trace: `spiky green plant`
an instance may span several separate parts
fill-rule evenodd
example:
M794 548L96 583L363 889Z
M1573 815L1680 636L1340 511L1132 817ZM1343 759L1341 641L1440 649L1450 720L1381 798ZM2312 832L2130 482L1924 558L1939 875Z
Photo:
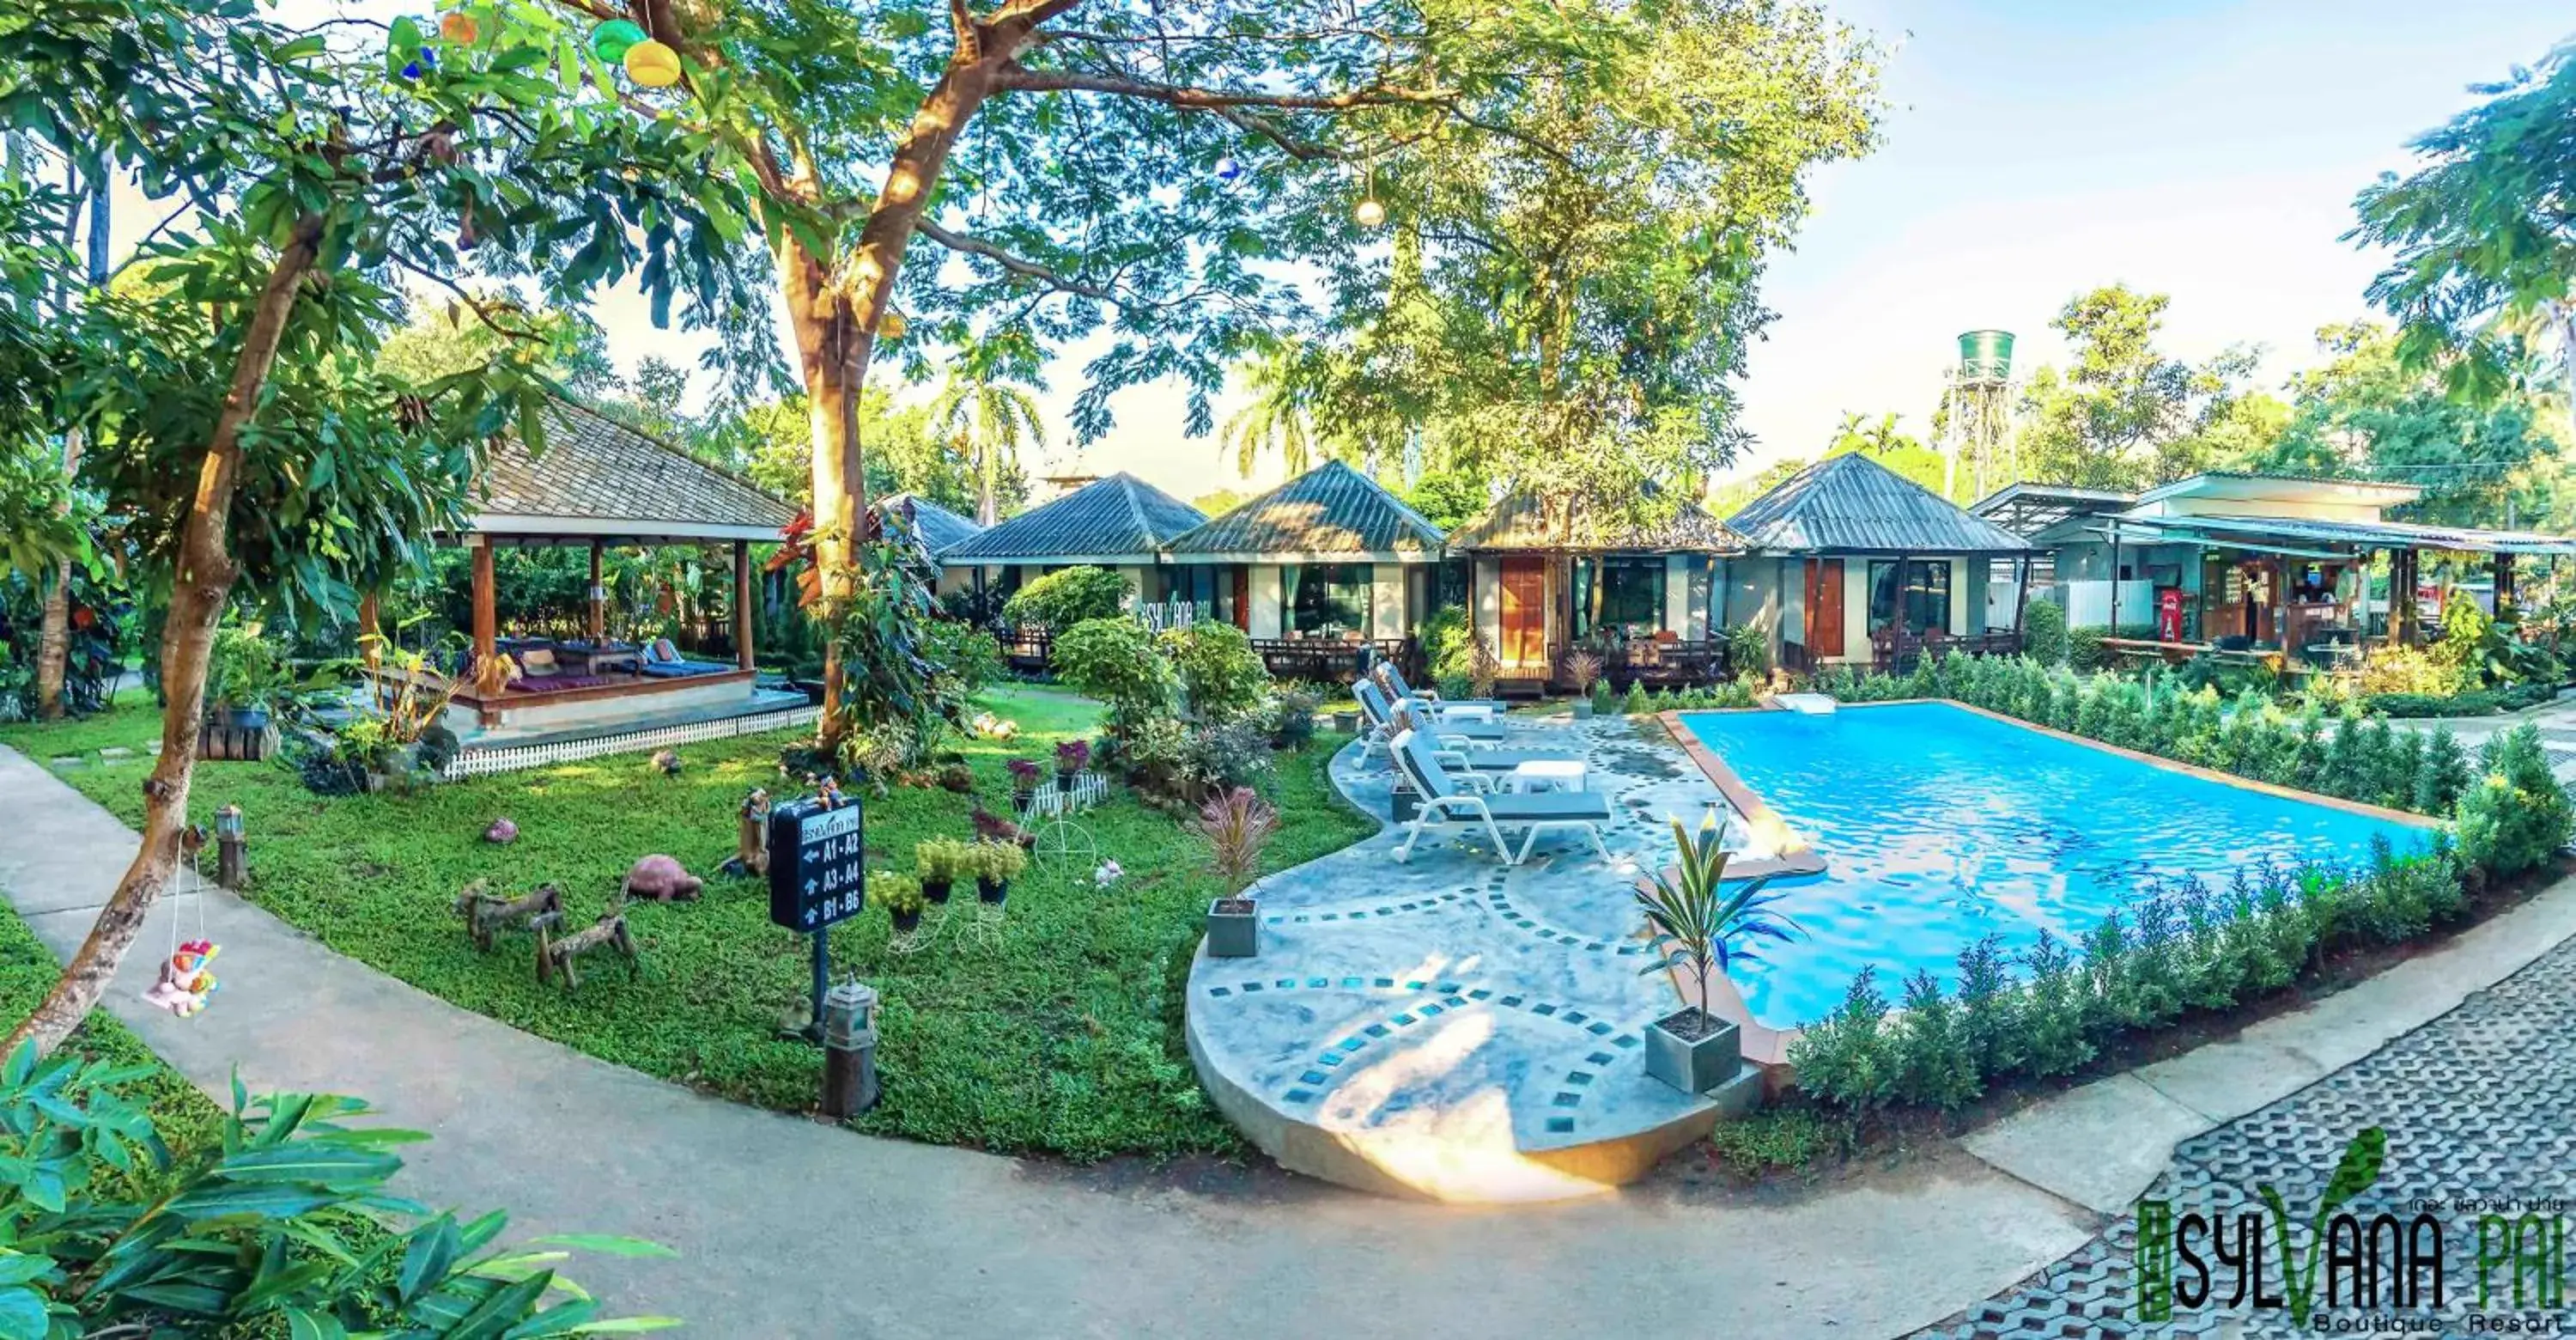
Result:
M1765 892L1770 874L1743 879L1731 893L1724 888L1730 852L1723 847L1724 827L1712 811L1694 833L1677 818L1670 819L1679 854L1672 876L1656 871L1639 882L1637 897L1649 929L1654 958L1640 975L1679 969L1695 979L1700 1013L1710 1015L1708 987L1711 970L1724 971L1737 961L1757 961L1753 942L1765 939L1786 942L1801 931L1794 921L1769 909L1786 895Z

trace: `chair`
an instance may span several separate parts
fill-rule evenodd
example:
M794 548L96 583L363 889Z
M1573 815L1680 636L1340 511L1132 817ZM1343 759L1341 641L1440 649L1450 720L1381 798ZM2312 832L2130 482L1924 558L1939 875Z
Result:
M1382 746L1389 746L1397 733L1410 727L1398 720L1398 705L1391 703L1376 683L1363 679L1353 686L1364 719L1370 728L1363 745L1363 758ZM1487 720L1444 721L1431 718L1428 713L1415 713L1415 722L1423 726L1443 748L1483 748L1499 743L1508 737L1510 727L1503 722ZM1401 701L1408 708L1418 705L1410 698Z
M1403 775L1421 798L1404 841L1393 854L1399 862L1407 861L1425 830L1456 826L1481 827L1509 866L1525 863L1542 831L1549 828L1581 828L1605 861L1610 857L1600 829L1612 818L1608 797L1592 791L1552 791L1536 793L1494 793L1491 778L1480 773L1452 774L1443 767L1431 747L1417 732L1403 731L1390 744ZM1516 853L1502 835L1506 826L1525 830L1521 846Z
M1506 710L1506 704L1496 699L1471 699L1443 700L1436 691L1415 689L1408 684L1392 660L1380 659L1371 670L1371 675L1391 698L1398 700L1411 699L1424 704L1435 717L1450 709L1463 709L1477 713L1498 716Z

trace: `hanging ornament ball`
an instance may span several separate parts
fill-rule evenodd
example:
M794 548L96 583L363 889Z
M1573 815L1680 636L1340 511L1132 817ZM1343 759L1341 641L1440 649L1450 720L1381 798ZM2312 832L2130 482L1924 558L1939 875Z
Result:
M622 60L629 49L650 39L640 26L628 20L619 19L604 22L594 29L590 41L590 49L601 61L614 62Z
M440 30L441 36L450 43L461 46L469 46L476 42L479 35L479 26L471 15L461 12L451 12L441 19Z
M399 72L401 77L408 81L417 81L423 76L423 68L420 62L416 60L404 65Z
M897 340L903 337L908 327L907 322L900 312L889 310L883 316L879 325L879 332L882 337L889 340Z
M648 38L628 48L623 54L623 63L628 75L637 85L648 88L667 88L677 83L681 74L680 62L676 52L666 44Z
M423 46L418 49L416 64L424 71L434 71L437 67L437 56L435 50L428 46Z
M1242 167L1239 161L1231 156L1220 157L1214 165L1214 174L1221 182L1232 183L1242 175Z
M1372 198L1360 201L1354 211L1354 220L1363 227L1372 228L1378 227L1385 221L1386 211L1381 203Z

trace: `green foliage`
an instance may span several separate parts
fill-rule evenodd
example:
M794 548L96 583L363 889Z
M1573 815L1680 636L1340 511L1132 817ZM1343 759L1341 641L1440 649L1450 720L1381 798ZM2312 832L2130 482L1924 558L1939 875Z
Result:
M2426 742L2411 790L2411 808L2423 813L2448 814L2473 779L2467 753L2447 726L2436 727Z
M152 1072L66 1054L40 1061L30 1040L0 1073L0 1168L12 1193L0 1207L0 1236L14 1248L0 1281L0 1316L18 1336L100 1334L144 1316L198 1334L243 1325L279 1328L296 1336L342 1336L351 1331L568 1337L601 1328L602 1307L553 1268L568 1245L627 1256L670 1256L647 1242L587 1236L535 1240L527 1250L493 1250L508 1218L497 1211L460 1224L451 1213L433 1217L390 1196L389 1180L404 1165L393 1149L427 1136L352 1123L370 1112L360 1099L291 1093L250 1098L237 1080L217 1138L173 1157L147 1112L120 1091ZM679 1324L671 1319L634 1318L615 1325L630 1332ZM376 1217L390 1211L414 1221L407 1231L385 1232Z
M1962 950L1955 994L1924 970L1908 980L1902 1012L1890 1020L1872 968L1863 968L1834 1014L1808 1027L1789 1052L1801 1088L1831 1109L1856 1118L1888 1103L1952 1111L1998 1082L2075 1073L2122 1039L2168 1026L2193 1011L2223 1011L2290 984L2300 972L2342 948L2404 943L2464 914L2463 852L2438 841L2427 854L2397 860L2382 842L2367 868L2240 869L2226 894L2215 893L2195 878L2152 882L2145 898L2088 929L2079 956L2045 932L2021 958L2018 982L2005 974L1999 944L1991 938Z
M290 692L294 681L276 644L255 628L234 624L218 628L210 654L206 694L210 703L237 710L263 710L274 706Z
M1055 635L1050 658L1060 682L1108 705L1112 732L1133 729L1141 720L1173 712L1180 687L1179 674L1157 645L1155 636L1136 620L1124 615L1083 620Z
M880 904L893 914L908 914L921 912L927 906L921 878L897 872L871 872L868 878L867 896L870 901Z
M1236 719L1261 707L1270 682L1264 662L1244 632L1227 621L1204 619L1160 634L1160 651L1169 657L1189 713L1205 723Z
M2088 488L2137 489L2180 478L2215 463L2223 451L2242 452L2246 435L2236 420L2247 408L2241 387L2257 361L2253 350L2233 347L2197 367L2165 353L2155 346L2170 298L2114 284L2073 297L2051 324L2065 336L2071 355L2070 367L2037 369L2024 391L2017 455L2031 476Z
M1766 675L1771 671L1769 637L1763 629L1750 625L1738 625L1725 630L1726 663L1730 671L1739 677L1747 674Z
M1038 577L1017 590L1004 605L1004 617L1015 624L1065 632L1086 621L1119 617L1133 594L1124 578L1110 569L1080 564Z
M2481 753L2479 775L2459 798L2457 828L2461 853L2471 864L2506 876L2539 867L2566 846L2576 826L2576 812L2552 774L2537 726L2527 723L2491 738Z
M2065 609L2051 599L2029 601L2024 610L2023 638L2026 653L2044 666L2054 666L2066 662L2070 656L2069 631Z
M1453 680L1463 685L1473 674L1476 662L1474 639L1465 611L1452 606L1443 608L1417 623L1414 633L1429 674L1444 696L1471 697L1463 691L1453 695L1448 687Z
M852 729L843 741L854 749L862 736L871 736L879 745L899 741L899 747L881 750L873 770L881 774L919 761L965 708L971 680L997 671L998 649L984 654L970 635L937 618L926 569L915 549L882 542L860 546L858 579L834 627L846 676L840 708ZM958 656L956 664L930 659L934 654Z
M1650 711L1650 704L1647 692L1641 683L1632 681L1621 705L1621 711L1628 715L1639 715Z
M1743 1118L1719 1122L1708 1136L1711 1150L1721 1163L1751 1175L1773 1168L1807 1168L1850 1155L1858 1146L1859 1134L1856 1123L1836 1114L1805 1107L1776 1107L1759 1110Z
M2097 625L2069 628L2066 635L2066 663L2079 672L2093 672L2107 668L2111 659L2103 644L2103 639L2112 635L2111 630Z
M816 1073L812 1047L773 1036L811 987L805 937L771 926L756 887L718 882L699 903L628 906L654 992L565 993L540 987L517 954L477 955L463 936L423 934L422 890L452 890L478 877L521 893L540 875L573 892L572 917L586 924L629 865L645 852L673 852L696 870L732 848L739 804L752 786L778 787L777 754L787 734L692 744L679 777L641 779L642 764L612 759L451 783L413 793L315 800L286 768L241 764L200 770L194 800L202 809L236 802L251 816L261 906L341 952L457 1005L601 1059L731 1100L793 1113L811 1111ZM1007 935L993 948L894 954L884 916L855 917L830 932L834 962L883 989L879 1063L897 1082L855 1126L874 1135L1072 1158L1242 1152L1242 1139L1204 1100L1185 1052L1165 1045L1180 1000L1164 995L1166 970L1187 956L1217 882L1203 871L1203 847L1169 814L1121 790L1083 816L1101 850L1130 872L1108 891L1093 887L1088 863L1041 862L1014 880ZM871 865L892 865L929 838L969 839L971 805L1008 812L1006 762L1097 731L1098 706L1048 688L1018 687L993 691L979 706L1020 724L1017 741L954 740L977 785L974 795L907 787L867 801ZM1284 756L1263 789L1284 817L1264 869L1285 869L1375 833L1375 825L1337 799L1324 767L1347 736L1324 735L1303 755ZM0 726L0 740L40 758L156 739L155 720L132 705L80 724ZM131 824L141 816L140 763L67 768L59 776ZM51 985L59 964L28 938L17 1000L22 1013ZM477 836L496 813L512 816L522 833L516 845L494 848Z

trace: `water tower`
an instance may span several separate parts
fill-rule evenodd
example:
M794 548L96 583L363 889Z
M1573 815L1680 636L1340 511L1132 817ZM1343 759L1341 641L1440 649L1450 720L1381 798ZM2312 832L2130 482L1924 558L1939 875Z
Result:
M1985 497L1992 488L2011 482L2017 473L2006 458L2010 448L2013 334L2002 330L1972 330L1958 336L1959 357L1956 366L1945 375L1944 416L1945 491L1956 499L1959 472L1964 464L1972 487L1969 500Z

